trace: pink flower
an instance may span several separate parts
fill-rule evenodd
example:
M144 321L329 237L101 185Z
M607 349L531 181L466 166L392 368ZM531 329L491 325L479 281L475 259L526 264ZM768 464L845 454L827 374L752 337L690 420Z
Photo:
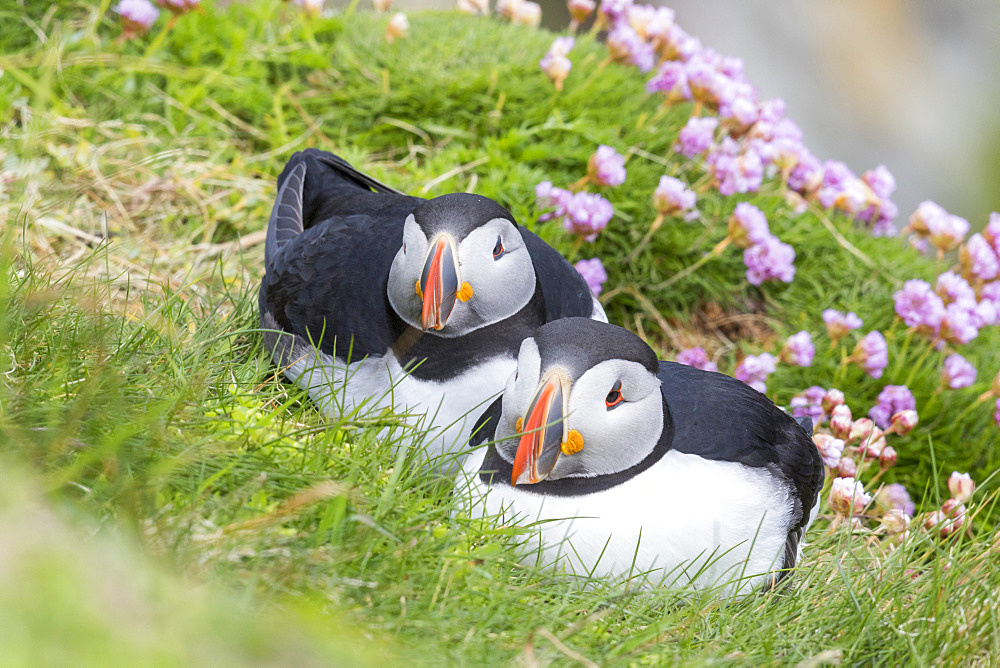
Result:
M974 383L977 375L977 369L963 357L959 353L954 353L945 358L944 367L941 377L941 381L943 385L951 389L959 389L968 387Z
M713 143L715 130L718 126L718 119L711 117L691 117L679 132L677 145L673 148L687 158L693 158L706 152Z
M596 7L596 3L592 0L567 0L567 7L570 13L573 22L577 24L582 23L592 14ZM576 28L574 26L571 30Z
M905 487L899 483L893 483L883 487L878 496L879 503L888 509L896 509L904 513L909 516L913 515L915 511L915 505Z
M811 366L815 353L815 349L808 331L803 330L791 336L786 340L785 344L780 353L780 358L782 362L796 366L807 367Z
M408 19L405 14L398 12L390 18L387 26L385 36L386 41L391 44L397 39L405 38L408 36L408 32L410 25Z
M890 446L886 446L881 451L878 457L879 465L881 469L885 469L892 468L897 463L898 457L897 453L894 448Z
M809 416L812 420L814 426L821 424L825 419L825 414L822 405L823 399L826 394L826 390L819 386L811 386L802 392L792 397L788 406L792 409L792 414L796 417Z
M560 218L564 216L570 203L573 199L573 193L567 190L555 187L548 181L544 181L536 185L536 206L540 209L551 209L551 211L539 217L539 221L545 221L556 218Z
M563 84L569 73L572 67L572 62L564 55L548 51L539 62L539 67L553 83L557 91L562 90Z
M975 488L975 484L971 477L968 473L959 473L955 470L948 479L948 488L952 498L962 504L969 499Z
M699 346L694 348L686 349L679 352L676 358L676 363L687 365L707 371L717 371L717 367L716 363L710 360L705 350Z
M890 426L892 416L899 411L911 409L915 409L915 399L911 391L905 385L888 385L878 394L877 403L868 413L877 425L884 429Z
M872 331L863 337L858 343L853 351L852 358L873 378L880 378L888 362L888 353L886 341L879 331Z
M892 431L901 436L905 436L918 424L919 418L917 411L914 409L904 409L893 414L891 418L891 425L888 431Z
M771 236L765 215L755 206L746 202L742 202L736 205L734 212L729 219L728 226L729 237L736 246L745 249L755 245L763 243Z
M912 517L899 508L889 508L882 518L881 523L888 535L900 535L909 530Z
M931 221L944 218L948 216L947 212L939 205L932 201L927 200L920 203L914 213L910 216L907 228L913 231L919 236L929 236Z
M683 64L677 61L669 60L662 62L654 76L646 83L646 92L651 93L660 92L665 94L668 102L691 99L691 92L687 82L686 69ZM708 140L704 142L704 147L699 153L707 149L712 140L710 135ZM692 116L692 120L709 120Z
M832 309L825 309L822 314L828 335L835 344L838 341L849 332L862 326L863 322L854 312L843 313Z
M974 309L975 302L972 309L967 302L955 302L947 305L944 316L940 322L939 337L953 343L965 344L977 337L980 322Z
M995 406L994 419L998 427L1000 427L1000 398L997 398Z
M606 45L613 60L636 66L641 72L647 72L652 69L656 61L656 55L652 45L646 43L627 23L620 23L607 34Z
M966 305L966 308L970 308L976 302L975 293L973 289L965 279L957 274L949 271L939 275L936 281L935 288L936 293L942 298L943 302L946 306L952 303L961 303Z
M653 194L653 203L658 212L663 215L675 215L691 210L696 204L696 194L686 186L684 182L676 178L664 175L660 177L659 183Z
M845 404L846 400L844 393L838 389L832 388L826 392L821 401L821 405L824 412L828 414L833 412L834 409Z
M568 231L581 236L588 242L594 241L600 231L604 229L614 214L610 202L599 195L587 192L579 192L574 195L566 208L566 214L564 220L564 226Z
M840 478L855 478L857 475L857 465L855 461L848 457L842 457L836 468L835 475Z
M905 282L903 288L894 294L895 311L909 327L915 327L932 332L938 330L945 311L944 301L931 288L927 282L916 279L912 279Z
M743 259L746 266L746 279L753 285L759 285L765 281L775 279L788 283L793 280L795 273L794 261L795 257L795 251L791 246L782 242L773 236L768 236L766 240L745 250Z
M158 0L158 3L163 7L177 14L183 14L188 12L195 8L199 3L200 0Z
M928 221L928 234L930 243L943 252L956 248L962 241L969 230L969 223L964 219L958 216L949 214L943 217L934 217Z
M962 275L970 281L989 281L995 279L1000 273L1000 262L995 251L980 233L976 233L969 237L968 241L962 246L959 253Z
M859 514L871 502L872 498L869 494L865 493L862 483L852 478L835 478L832 483L829 498L829 504L832 509L839 514L849 516Z
M583 276L586 282L595 296L601 293L603 284L607 280L608 276L602 262L599 258L579 260L574 266L577 271Z
M848 439L853 426L853 420L850 408L845 403L837 406L831 411L830 424L830 431L837 437L843 439Z
M763 160L758 150L752 143L741 145L725 136L721 142L710 150L705 159L705 163L709 169L720 194L728 196L738 193L755 192L759 190L763 177Z
M758 356L749 355L744 358L737 367L734 373L734 377L752 387L762 393L766 391L766 381L768 376L775 371L775 358L770 353L763 353Z
M989 216L989 220L982 233L983 237L992 248L995 254L1000 258L1000 213L993 212Z
M540 24L541 16L541 6L535 2L529 0L515 4L513 15L511 17L511 22L515 24L536 27Z
M600 145L597 151L589 159L587 173L592 182L601 186L617 186L623 184L626 178L626 170L624 166L624 158L612 146Z
M821 455L824 465L832 469L838 467L845 444L843 440L828 434L820 433L814 435L813 439Z
M148 0L121 0L114 10L121 18L124 28L123 37L129 39L146 33L159 16L159 10Z

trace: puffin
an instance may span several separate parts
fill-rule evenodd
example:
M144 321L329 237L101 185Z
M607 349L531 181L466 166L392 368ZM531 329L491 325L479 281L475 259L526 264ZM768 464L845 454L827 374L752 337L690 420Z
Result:
M477 194L455 193L429 199L409 196L361 172L337 155L314 148L295 153L281 172L265 239L264 272L259 291L259 311L265 346L286 377L306 390L322 411L333 416L377 414L386 409L405 416L414 436L401 439L405 445L423 447L423 463L446 474L460 470L470 427L484 407L498 395L515 367L520 343L541 324L568 316L608 319L583 277L554 249L522 225L499 203Z
M574 317L545 324L521 344L515 373L510 376L503 393L477 420L470 443L476 455L468 458L456 490L457 512L526 526L541 561L578 575L637 578L647 585L702 591L722 597L738 597L773 586L785 578L798 561L803 537L816 514L825 471L812 437L812 421L789 416L758 391L726 375L658 359L654 351L635 334L612 324Z

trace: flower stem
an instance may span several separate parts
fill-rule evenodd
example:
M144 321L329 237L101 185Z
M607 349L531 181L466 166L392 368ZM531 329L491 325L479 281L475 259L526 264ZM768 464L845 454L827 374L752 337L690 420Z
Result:
M718 256L726 246L726 240L722 241L710 252L702 256L699 260L678 272L665 281L651 288L654 290L660 290L665 289L680 280L691 274L704 265L710 260Z
M655 233L663 223L664 216L661 212L654 220L640 242L624 259L624 263L630 263L648 244Z

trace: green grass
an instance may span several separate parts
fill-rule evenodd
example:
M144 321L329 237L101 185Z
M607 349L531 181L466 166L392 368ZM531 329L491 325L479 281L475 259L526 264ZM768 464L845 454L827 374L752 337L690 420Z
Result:
M358 663L406 658L421 663L574 662L578 655L602 664L697 663L900 662L994 663L1000 643L995 490L1000 451L988 404L969 409L1000 365L1000 339L994 327L961 351L980 368L980 382L967 390L936 394L942 356L893 320L891 294L907 277L931 278L944 269L896 241L873 239L848 220L814 211L795 217L773 183L752 198L798 255L795 282L756 289L745 284L740 254L732 249L671 286L656 288L719 242L736 199L702 194L699 222L669 221L632 263L622 262L654 219L650 193L663 172L699 182L701 170L668 150L691 109L658 110L637 72L604 62L603 47L582 38L564 92L557 94L536 67L552 36L487 20L448 14L413 15L410 38L385 46L384 19L362 15L303 22L292 6L260 1L184 16L173 30L117 46L114 19L84 4L4 9L0 85L0 221L0 453L5 461L0 512L0 654L7 662L107 662L141 657L167 664L195 661ZM258 334L255 291L264 255L260 239L273 196L273 178L291 151L310 145L334 150L399 188L427 196L469 188L497 199L571 258L602 256L609 270L605 305L612 320L642 334L665 357L688 345L707 345L731 372L739 352L777 351L786 335L806 328L814 333L819 353L811 369L780 367L768 384L779 404L811 384L841 387L856 413L865 412L885 383L908 384L917 397L923 424L895 444L901 462L886 478L905 482L926 511L938 504L951 469L970 470L978 481L971 535L939 542L924 535L894 551L868 529L854 535L819 520L792 588L730 605L607 582L581 582L532 564L520 530L455 516L449 484L409 466L420 453L392 448L411 428L405 415L319 415L302 392L277 378ZM596 244L579 247L553 224L537 225L533 187L542 179L564 186L579 178L592 151L603 141L630 153L627 185L607 192L617 216ZM829 306L857 312L890 341L890 366L879 382L840 362L857 337L828 352L819 312Z

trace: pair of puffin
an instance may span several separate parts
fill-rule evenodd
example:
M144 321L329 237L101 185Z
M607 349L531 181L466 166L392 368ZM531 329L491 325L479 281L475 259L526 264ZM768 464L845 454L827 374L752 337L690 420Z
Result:
M269 224L259 301L264 340L278 366L329 414L383 408L424 416L425 452L431 465L446 473L465 467L458 502L472 515L503 515L532 523L545 557L587 575L641 573L679 584L742 593L778 581L797 561L800 541L816 511L824 471L808 425L802 426L753 389L727 376L662 361L637 336L610 324L582 277L555 250L516 222L508 211L489 198L457 193L428 200L407 196L358 171L336 155L311 149L294 155L278 179L278 193Z
M474 419L501 391L514 368L520 343L541 324L572 315L607 319L584 279L561 255L532 232L518 225L508 210L489 198L460 192L426 200L404 194L364 174L332 153L311 149L294 154L278 178L278 190L268 227L265 245L265 271L258 297L265 344L286 377L304 387L323 411L336 415L387 408L419 418L428 463L445 473L459 470Z

